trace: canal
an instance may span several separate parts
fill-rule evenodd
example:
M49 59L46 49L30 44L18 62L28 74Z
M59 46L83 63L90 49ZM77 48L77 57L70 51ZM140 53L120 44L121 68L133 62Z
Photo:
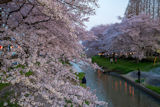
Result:
M156 100L146 93L139 89L135 87L126 81L120 78L113 76L105 74L104 74L101 72L94 72L93 69L84 67L86 68L84 69L86 70L82 69L85 71L86 75L87 82L87 86L94 92L94 90L96 90L95 94L96 94L99 100L108 102L109 103L109 107L160 107L160 101Z

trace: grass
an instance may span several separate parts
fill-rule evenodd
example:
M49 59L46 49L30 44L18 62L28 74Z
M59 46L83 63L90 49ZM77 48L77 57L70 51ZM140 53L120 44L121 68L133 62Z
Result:
M86 88L87 87L86 84L84 84L80 83L80 86Z
M79 78L79 81L82 81L82 80L85 75L85 73L83 72L78 73L74 74ZM86 88L86 84L83 84L80 82L80 86Z
M85 75L85 73L84 72L79 72L81 73L74 74L80 79L78 80L82 80Z
M160 94L160 87L153 86L149 85L146 86L146 87L159 94Z
M34 74L30 69L29 71L25 73L25 76L28 77Z
M0 90L1 90L6 87L10 85L9 83L0 83Z
M153 65L153 62L145 61L137 63L135 60L121 59L117 59L117 63L115 65L114 63L112 64L110 63L109 58L106 58L98 56L94 56L93 58L92 56L92 62L94 62L98 64L100 66L106 69L113 71L119 71L119 73L124 74L129 73L129 72L137 70L137 68L140 68L141 71L148 71L155 67L160 66L160 63L155 65Z

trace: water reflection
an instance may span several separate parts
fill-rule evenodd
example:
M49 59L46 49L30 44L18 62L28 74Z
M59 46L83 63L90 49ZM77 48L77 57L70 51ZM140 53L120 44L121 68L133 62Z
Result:
M134 97L134 87L132 87L132 94Z
M117 81L115 81L115 90L117 91L118 90Z
M121 87L122 83L120 79L119 83L120 85L120 90L121 92Z
M127 95L127 82L125 82L125 92Z
M136 88L127 82L119 78L104 74L99 71L95 72L86 72L87 86L91 88L92 90L96 89L96 93L100 101L101 100L109 102L109 107L160 107L160 103L152 98L148 95L140 90Z

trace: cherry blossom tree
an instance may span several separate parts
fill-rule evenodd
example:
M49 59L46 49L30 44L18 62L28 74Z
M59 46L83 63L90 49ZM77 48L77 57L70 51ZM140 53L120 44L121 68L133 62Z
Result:
M151 52L155 52L160 48L159 45L159 41L160 39L158 35L160 34L160 27L156 20L152 20L149 16L144 15L140 15L129 19L125 19L118 25L120 26L115 26L115 29L117 33L115 33L109 37L108 36L108 40L105 41L106 45L106 50L107 48L108 52L118 52L118 54L123 54L127 56L130 54L132 56L141 60L141 59L146 58L146 54L149 49ZM106 34L107 36L107 31ZM111 41L113 42L110 42Z
M103 32L108 28L109 28L109 25L100 25L93 27L90 31L89 33L95 36L94 39L90 39L86 40L83 42L83 46L85 47L85 51L88 57L90 57L96 55L100 52L101 52L103 51L99 48L103 47L103 44L101 44L101 40L102 42L104 38L104 36Z
M2 23L0 33L1 36L0 39L1 40L0 45L4 46L1 56L3 65L0 69L4 72L0 75L2 75L2 79L0 82L5 83L11 83L16 91L15 96L10 101L14 103L18 100L18 104L25 107L28 106L65 106L68 100L71 100L73 106L81 105L82 106L87 106L85 103L86 100L90 102L90 106L94 106L98 104L106 104L103 102L99 102L96 96L91 93L89 89L85 89L79 86L79 82L69 62L75 59L85 60L85 57L82 57L83 52L82 47L79 43L79 39L77 33L76 28L82 29L83 23L86 19L87 21L86 15L94 15L94 8L98 6L97 4L97 0L36 0L8 0L5 2L0 2L1 16L1 21ZM19 65L14 65L16 61Z
M94 27L89 31L91 31L95 34L94 35L100 38L102 35L103 37L103 32L110 26L108 25L99 25Z
M107 52L105 53L109 54L115 53L119 55L131 56L140 59L146 58L147 54L146 55L147 51L154 52L156 52L160 47L159 48L159 43L160 37L158 36L160 33L160 28L158 20L152 20L149 16L143 15L138 15L140 16L135 16L131 18L123 18L122 22L118 24L114 24L112 25L103 32L103 34L102 38L98 41L95 41L91 44L97 44L98 50L102 52ZM99 43L99 47L98 45Z

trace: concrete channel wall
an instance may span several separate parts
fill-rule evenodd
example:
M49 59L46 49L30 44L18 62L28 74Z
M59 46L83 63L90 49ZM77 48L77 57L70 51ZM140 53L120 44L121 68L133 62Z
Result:
M115 72L110 72L107 74L121 78L126 81L138 88L142 90L157 100L159 100L160 102L160 94L157 93L147 88L140 84L135 82L124 76ZM106 73L108 72L103 72Z

